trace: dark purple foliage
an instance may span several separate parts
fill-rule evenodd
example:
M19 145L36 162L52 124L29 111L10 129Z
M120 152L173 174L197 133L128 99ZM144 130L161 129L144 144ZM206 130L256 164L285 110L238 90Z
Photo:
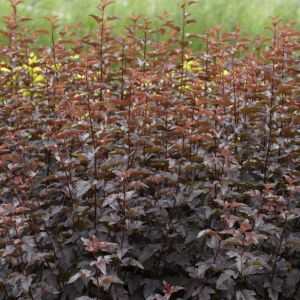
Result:
M98 7L100 14L92 16L99 26L95 35L79 37L76 28L61 29L55 17L47 17L51 29L31 32L24 24L27 20L17 14L17 1L11 0L12 15L6 18L0 53L0 237L0 299L113 299L117 300L218 299L254 300L259 299L300 299L300 189L299 185L300 165L300 82L299 33L294 30L292 22L283 26L278 18L273 18L270 29L271 36L242 37L238 28L234 33L223 33L218 26L202 35L187 34L188 24L193 22L188 12L195 0L182 3L182 26L178 26L166 15L160 17L161 27L153 28L150 19L135 15L121 37L111 34L116 17L106 17L105 10L111 1L103 0ZM35 41L43 34L50 35L51 48L37 48ZM192 51L189 46L191 39L202 39L204 50Z

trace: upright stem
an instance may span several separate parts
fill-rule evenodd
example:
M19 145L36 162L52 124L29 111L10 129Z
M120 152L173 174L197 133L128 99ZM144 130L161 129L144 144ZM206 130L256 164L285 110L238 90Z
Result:
M274 78L275 74L275 62L273 58L272 60L272 68L271 89L271 94L269 106L269 116L268 129L267 144L266 155L264 164L263 175L263 182L266 183L267 179L267 175L269 163L270 156L271 140L272 136L273 116L273 107L275 96L274 90L275 88ZM273 27L273 50L275 53L277 32L276 29L276 24L274 24Z
M185 35L186 17L186 1L184 1L184 3L182 5L182 25L181 44L181 70L180 87L179 98L181 98L182 97L183 83L185 75L184 67L185 45Z

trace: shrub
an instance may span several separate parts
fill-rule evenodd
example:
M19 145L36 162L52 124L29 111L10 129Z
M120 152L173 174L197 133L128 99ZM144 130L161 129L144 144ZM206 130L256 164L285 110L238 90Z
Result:
M218 26L202 35L186 33L191 20L188 10L195 1L186 1L181 5L182 27L177 27L167 15L160 17L161 26L153 29L150 19L140 16L132 16L131 23L120 37L111 34L111 23L116 17L104 15L110 0L102 0L98 6L99 14L91 16L99 26L96 34L78 38L72 28L60 29L56 17L48 17L50 30L31 31L23 24L28 20L17 16L18 0L11 0L12 15L6 18L6 28L0 32L7 41L1 45L0 142L0 235L0 299L7 299L247 299L300 299L299 174L300 170L299 99L299 33L293 29L293 24L282 24L278 18L273 18L270 29L273 38L240 36L240 32L223 33ZM43 34L50 35L51 49L37 47L35 41ZM202 51L191 51L189 41L194 38L203 40L206 46ZM151 39L155 34L169 38L156 42Z

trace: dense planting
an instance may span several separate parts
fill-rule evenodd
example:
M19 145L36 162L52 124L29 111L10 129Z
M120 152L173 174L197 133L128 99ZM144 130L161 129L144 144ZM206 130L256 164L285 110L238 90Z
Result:
M0 32L5 39L0 50L0 236L0 299L138 299L232 299L243 300L266 299L300 299L300 206L299 199L300 145L299 110L300 82L299 33L293 29L293 24L282 24L278 18L273 18L270 25L271 39L261 36L244 38L239 31L224 34L219 26L201 35L186 33L193 21L188 13L195 1L185 1L181 7L181 27L176 26L166 14L160 18L161 26L155 29L148 18L134 16L120 38L111 34L111 23L116 17L106 17L105 10L111 1L102 0L98 8L98 15L91 16L99 26L95 34L79 38L74 28L60 29L55 17L49 17L50 30L31 31L25 27L26 20L17 15L17 0L11 0L12 14L6 18L6 28ZM37 48L35 42L40 35L49 35L52 48ZM193 51L188 47L191 39L200 39L206 45L202 51ZM164 36L158 43L153 40L153 36Z

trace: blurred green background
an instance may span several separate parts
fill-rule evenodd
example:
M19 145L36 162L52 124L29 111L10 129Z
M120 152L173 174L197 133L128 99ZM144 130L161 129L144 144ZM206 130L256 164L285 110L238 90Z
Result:
M266 33L266 28L270 23L270 16L279 16L286 20L294 19L297 23L297 28L300 29L300 0L198 0L200 2L190 7L190 11L198 23L189 25L188 32L201 32L218 24L222 25L224 31L232 31L236 25L241 25L242 32L251 33ZM47 24L43 17L49 15L57 15L62 24L66 24L83 23L84 33L88 33L95 28L95 22L88 14L97 14L96 7L100 0L24 0L20 7L20 11L23 16L31 17L33 20L26 24L35 28L47 28ZM180 10L178 4L183 1L177 0L116 0L114 4L108 9L108 14L116 15L122 17L121 21L116 21L117 29L120 33L122 26L128 22L127 18L133 13L147 15L153 17L160 14L164 11L168 12L176 22L180 23ZM0 0L0 16L2 21L3 15L8 15L11 11L7 0ZM157 19L153 18L155 26L159 24Z

